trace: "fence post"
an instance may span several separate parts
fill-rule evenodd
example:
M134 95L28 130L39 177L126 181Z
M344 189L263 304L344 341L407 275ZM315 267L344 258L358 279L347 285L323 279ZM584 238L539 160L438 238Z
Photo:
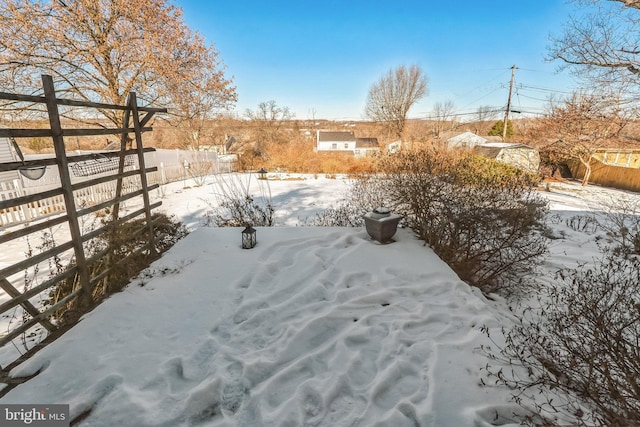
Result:
M114 221L118 219L119 215L120 203L119 199L122 195L122 191L123 181L122 174L124 170L125 160L124 152L126 151L127 133L123 133L121 136L120 153L119 160L118 173L118 177L116 182L115 199L117 200L113 207L112 218ZM130 110L128 107L123 114L123 128L129 128Z
M129 107L131 107L131 111L133 122L135 139L136 141L136 148L139 166L141 184L143 192L142 194L144 203L144 207L149 236L149 255L155 254L154 235L154 229L151 214L150 200L148 190L148 185L146 173L146 168L142 140L141 127L137 103L136 92L130 92Z
M91 304L90 275L83 247L82 236L77 213L69 170L69 166L64 144L63 130L61 125L53 80L51 76L43 74L42 79L46 104L51 130L57 165L61 182L70 232L77 264L80 284L80 289L79 298L82 305Z

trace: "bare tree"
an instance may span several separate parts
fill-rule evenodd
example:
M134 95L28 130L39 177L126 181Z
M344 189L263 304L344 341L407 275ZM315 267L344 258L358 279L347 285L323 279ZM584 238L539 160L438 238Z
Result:
M537 123L541 131L553 134L555 142L540 149L547 157L564 161L571 160L580 162L584 167L583 185L587 185L591 172L591 162L596 151L612 140L619 137L621 132L631 119L633 114L621 108L619 100L602 94L595 95L579 93L574 93L562 103L551 103L549 114Z
M181 10L164 0L141 0L133 2L124 0L73 0L43 1L3 0L0 4L0 83L4 88L21 93L36 92L40 88L39 77L43 72L52 75L59 91L78 99L123 105L129 92L135 91L141 100L156 105L183 104L174 112L185 117L194 116L191 105L201 104L196 108L203 112L213 105L222 105L235 102L235 89L224 75L219 53L211 46L207 47L202 38L187 27L183 20ZM121 115L115 112L101 111L107 119L117 125L121 124ZM184 104L186 99L193 100L187 109Z
M476 120L479 122L489 121L495 118L498 111L495 107L485 105L477 108L476 113Z
M254 122L260 139L265 142L273 142L277 140L282 129L283 124L292 119L294 115L287 106L279 107L274 99L269 101L259 103L256 110L247 109L245 113L248 118Z
M225 95L221 96L219 83L223 80L222 71L213 71L209 69L197 69L192 72L190 78L169 83L170 92L174 94L169 110L170 116L169 121L178 128L183 136L183 141L181 145L196 150L200 149L203 144L210 144L215 138L212 125L214 121L218 121L224 113L236 99L235 88L227 87L223 89Z
M584 13L577 17L572 17L565 26L563 34L552 38L548 56L551 60L558 59L580 76L588 78L595 82L608 84L632 81L636 83L640 76L640 52L637 41L640 34L640 0L579 0L576 2L585 6Z
M440 136L440 134L444 129L447 122L451 121L453 126L453 116L455 108L453 101L448 100L443 103L439 101L434 104L433 114L432 116L435 121L434 132L436 138Z
M409 67L403 65L389 71L370 87L365 107L365 116L374 121L385 123L389 132L398 138L402 139L406 123L408 112L414 104L428 94L427 79L420 67L414 64Z

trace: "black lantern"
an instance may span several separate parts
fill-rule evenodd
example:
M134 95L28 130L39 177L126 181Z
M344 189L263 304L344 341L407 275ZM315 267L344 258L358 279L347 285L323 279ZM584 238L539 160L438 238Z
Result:
M263 168L256 172L259 174L259 179L264 180L266 179L266 175L268 172Z
M247 226L242 232L242 248L245 249L249 249L253 248L256 244L256 231L253 227L249 226Z

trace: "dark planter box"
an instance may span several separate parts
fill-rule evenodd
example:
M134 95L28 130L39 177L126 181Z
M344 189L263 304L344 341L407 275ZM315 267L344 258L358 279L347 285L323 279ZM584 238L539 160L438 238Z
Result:
M375 211L365 214L363 217L365 221L366 230L371 238L381 243L389 243L396 232L398 224L402 216L396 214L386 213L379 213Z

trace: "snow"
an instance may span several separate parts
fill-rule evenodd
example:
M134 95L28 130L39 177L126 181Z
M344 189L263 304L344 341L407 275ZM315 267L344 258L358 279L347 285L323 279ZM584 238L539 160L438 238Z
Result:
M257 247L241 250L241 228L203 228L203 216L210 207L215 184L185 190L179 182L165 188L162 210L174 214L193 231L126 288L83 317L75 327L10 373L15 377L42 372L2 397L0 403L70 403L71 419L88 412L80 426L471 426L514 425L509 416L519 408L510 402L508 390L481 386L481 369L488 361L478 349L489 342L480 329L484 326L497 330L510 322L504 300L491 301L465 283L408 229L399 229L392 244L382 245L370 239L363 228L300 227L318 212L337 203L348 191L348 180L307 177L268 181L276 211L276 227L257 227ZM566 236L551 242L548 271L596 255L595 245L585 236L566 227L564 219L593 208L593 201L585 201L585 192L573 184L558 185L545 195L550 199L557 230ZM593 188L593 196L604 192Z

